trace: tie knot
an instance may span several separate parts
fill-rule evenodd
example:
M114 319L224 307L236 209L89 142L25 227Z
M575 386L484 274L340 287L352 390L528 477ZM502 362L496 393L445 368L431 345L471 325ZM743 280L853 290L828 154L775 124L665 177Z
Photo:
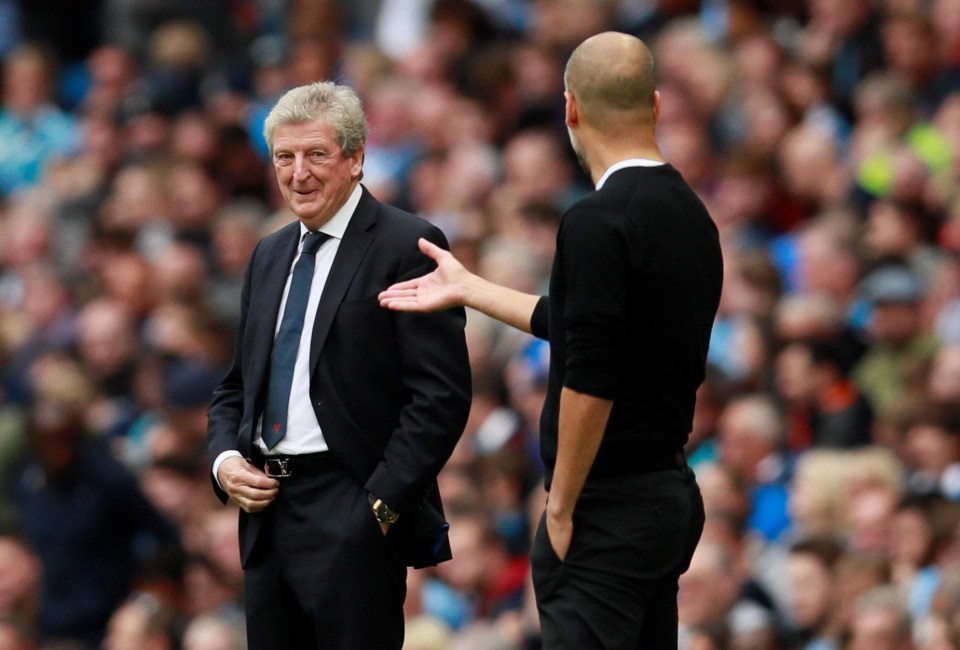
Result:
M330 235L320 232L315 232L311 231L304 236L302 254L314 255L318 249L326 240L330 238Z

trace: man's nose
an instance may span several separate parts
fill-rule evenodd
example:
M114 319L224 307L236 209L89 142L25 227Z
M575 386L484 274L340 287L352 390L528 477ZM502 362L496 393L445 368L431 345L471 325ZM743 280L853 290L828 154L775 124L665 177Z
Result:
M306 159L302 154L296 154L294 161L294 179L298 181L306 180L309 174L307 170Z

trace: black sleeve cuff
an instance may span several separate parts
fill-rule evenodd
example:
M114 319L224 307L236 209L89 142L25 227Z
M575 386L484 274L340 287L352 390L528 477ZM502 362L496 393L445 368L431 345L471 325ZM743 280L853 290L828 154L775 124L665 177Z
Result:
M547 340L549 337L549 296L542 296L537 303L531 316L530 323L531 331L534 336L540 339Z

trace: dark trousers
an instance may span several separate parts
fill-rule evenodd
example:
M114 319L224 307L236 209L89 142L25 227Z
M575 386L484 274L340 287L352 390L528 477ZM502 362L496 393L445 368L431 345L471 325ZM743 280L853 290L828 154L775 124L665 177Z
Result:
M588 481L574 510L572 543L563 563L553 552L542 517L531 550L532 572L541 624L544 650L620 650L677 649L677 584L679 575L687 568L704 526L703 502L692 471L686 466L681 468Z
M399 650L403 645L404 628L402 607L406 591L406 569L397 558L390 535L384 536L370 508L363 485L337 466L303 477L282 478L279 495L263 514L264 520L243 578L249 650Z

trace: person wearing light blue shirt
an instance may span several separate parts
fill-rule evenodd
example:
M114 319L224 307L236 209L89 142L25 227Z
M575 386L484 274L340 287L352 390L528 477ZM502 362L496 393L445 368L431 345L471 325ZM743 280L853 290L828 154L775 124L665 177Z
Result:
M45 53L37 47L23 46L13 51L9 56L4 67L3 88L3 104L0 108L0 194L9 195L40 182L46 166L53 158L70 156L79 149L80 135L75 119L51 103L49 64Z

